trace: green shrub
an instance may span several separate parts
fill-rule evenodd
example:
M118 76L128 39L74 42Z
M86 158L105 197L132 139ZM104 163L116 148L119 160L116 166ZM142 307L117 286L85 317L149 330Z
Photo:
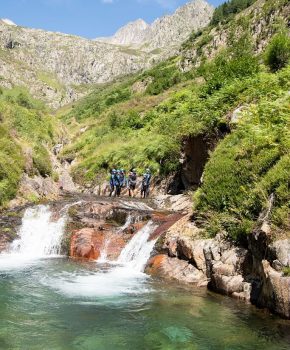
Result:
M205 168L204 175L204 181L196 201L196 209L201 213L211 213L208 220L210 232L224 229L235 239L241 235L250 232L253 226L253 222L257 219L260 213L267 208L269 195L274 194L275 201L271 214L271 222L281 227L287 220L287 211L286 207L289 200L289 179L290 157L287 153L289 146L289 132L287 127L290 117L288 97L284 97L274 102L262 100L259 104L252 106L243 116L236 129L221 142L213 153Z
M12 139L5 128L0 125L0 206L4 205L6 202L14 197L17 191L19 182L21 177L24 166L23 158L22 154L21 149Z
M215 91L219 90L224 86L228 84L235 79L243 79L247 77L251 76L255 74L259 71L259 66L257 58L253 54L250 49L245 48L237 52L233 46L230 50L226 50L218 54L212 62L206 63L200 67L199 71L204 77L206 81L206 85L204 86L203 91L207 94L211 94ZM235 45L239 46L239 42Z
M290 267L284 267L282 271L284 276L289 277L290 277Z
M290 57L290 39L289 34L285 31L281 31L283 32L278 33L273 37L268 46L265 55L265 62L269 67L272 72L275 72L286 66L289 61Z
M35 167L38 171L41 176L50 176L52 173L52 167L49 154L46 148L42 145L36 145L33 150L33 163Z

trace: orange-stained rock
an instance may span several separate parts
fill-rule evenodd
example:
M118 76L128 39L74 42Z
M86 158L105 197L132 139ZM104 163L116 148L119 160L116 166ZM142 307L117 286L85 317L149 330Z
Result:
M164 254L160 254L155 256L151 258L147 264L145 271L150 274L168 279L172 279L184 283L193 283L199 286L204 286L208 283L206 276L200 271L188 262L177 258L171 258Z
M107 239L108 239L107 250L107 258L110 260L116 260L127 243L127 242L123 236L117 233L113 233L115 234L111 234Z
M144 224L143 223L139 223L130 226L130 227L122 232L117 231L114 227L107 224L103 226L98 229L92 228L84 228L79 230L75 232L71 238L70 249L70 255L71 257L87 259L91 260L95 260L99 258L103 249L106 249L106 255L109 260L116 260L120 254L122 250L128 242L134 235Z
M71 257L79 258L83 258L93 260L97 259L100 255L100 250L103 245L104 237L103 233L91 228L84 228L74 233L71 239L70 254Z
M162 266L165 261L167 257L165 254L158 254L160 255L156 255L149 260L146 267L146 272L152 275L161 275L162 273L161 268L162 270Z

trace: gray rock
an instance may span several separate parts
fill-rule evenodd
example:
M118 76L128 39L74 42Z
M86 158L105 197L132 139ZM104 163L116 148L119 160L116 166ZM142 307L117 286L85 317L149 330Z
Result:
M272 243L269 248L271 251L273 255L283 266L288 267L290 266L290 239L286 239L282 240L279 240Z
M197 0L189 2L175 11L172 15L168 15L161 18L157 19L150 25L141 19L134 21L119 29L113 37L95 39L98 41L119 45L123 45L140 49L141 48L148 52L158 49L170 46L178 45L187 39L191 32L206 26L209 23L213 13L214 8L204 0Z

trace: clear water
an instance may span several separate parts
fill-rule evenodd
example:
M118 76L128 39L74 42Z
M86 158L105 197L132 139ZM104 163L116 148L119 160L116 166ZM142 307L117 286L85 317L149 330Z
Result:
M0 349L23 349L32 350L36 349L59 350L161 349L240 350L261 349L265 350L290 349L290 323L282 320L237 301L199 289L192 290L151 279L139 272L126 271L127 267L103 265L94 262L82 263L62 258L40 259L17 265L5 257L0 257Z
M19 234L21 238L14 242L7 253L0 255L0 350L75 350L145 349L240 350L265 350L290 349L290 323L264 313L242 303L198 289L193 290L149 278L142 271L155 242L147 241L155 226L150 222L137 232L122 252L117 262L106 263L105 245L103 259L98 262L82 263L58 256L65 223L65 209L60 218L53 220L48 206L37 206L26 211Z

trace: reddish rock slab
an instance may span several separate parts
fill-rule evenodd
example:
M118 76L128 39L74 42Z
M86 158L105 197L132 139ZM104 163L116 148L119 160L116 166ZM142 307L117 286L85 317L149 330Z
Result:
M177 213L176 214L172 214L170 215L153 217L153 220L160 224L156 229L150 236L149 240L153 240L159 237L159 236L165 232L173 225L185 215ZM159 221L158 220L159 217L161 220L161 222Z
M99 229L93 228L83 228L74 232L71 238L70 247L70 257L92 260L97 260L100 256L102 251L105 249L108 260L116 260L125 246L135 234L137 232L144 226L145 222L140 222L131 225L123 231L120 231L111 225L105 224L99 227Z
M101 248L103 244L104 238L104 233L91 228L84 228L75 232L71 238L70 256L76 258L82 258L91 260L95 260L99 258Z

